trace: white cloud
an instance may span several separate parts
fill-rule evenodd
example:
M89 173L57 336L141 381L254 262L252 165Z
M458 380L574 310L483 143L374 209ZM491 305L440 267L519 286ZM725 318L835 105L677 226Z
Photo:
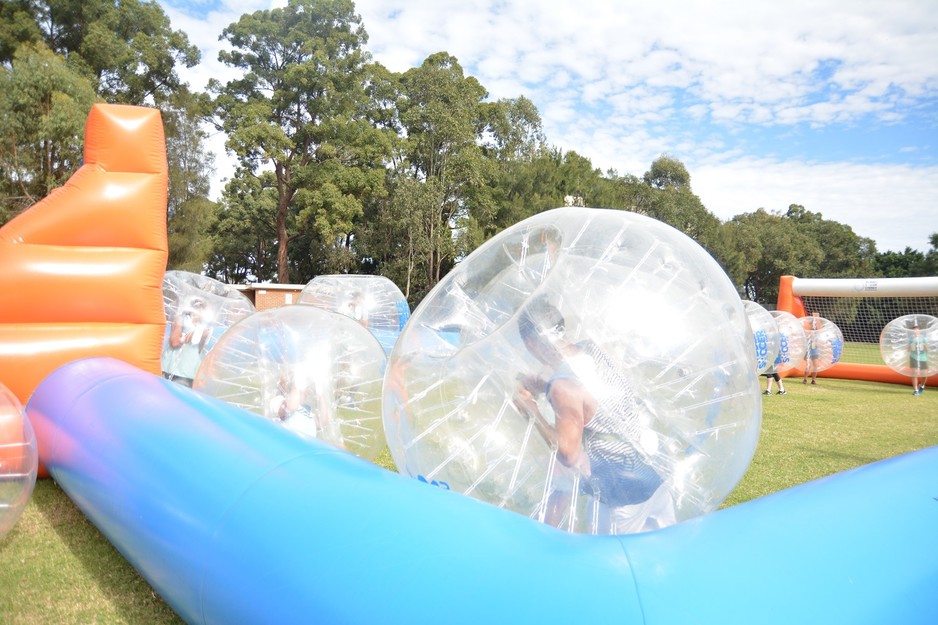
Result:
M683 160L705 205L722 219L763 206L783 211L792 202L852 226L859 235L875 238L880 249L927 248L927 235L938 230L935 109L938 92L938 15L931 0L793 0L783 3L766 0L727 0L716 3L682 0L664 2L588 0L546 3L541 0L357 0L356 8L369 35L368 50L392 71L406 71L437 51L449 51L497 99L526 95L539 107L549 142L590 158L598 168L641 175L661 152ZM873 150L859 158L865 164L829 162L824 146L808 142L809 128L825 129L825 137L840 127L886 128L925 106L932 114L931 126L922 129L922 143L875 152L882 165L871 164ZM220 30L246 12L272 7L270 0L224 0L204 19L167 7L174 28L185 30L203 51L203 65L184 75L197 89L211 77L227 81L235 72L217 63ZM799 160L783 160L787 139L798 142ZM762 145L760 136L768 131L775 143ZM219 177L231 174L219 158ZM918 166L900 164L903 158L914 158ZM223 137L216 137L210 144L216 151ZM897 209L909 218L895 219Z
M935 209L935 191L938 187L938 167L915 167L904 165L871 165L840 163L822 164L790 161L784 162L744 158L711 165L703 164L689 166L694 191L711 212L725 220L742 213L753 212L760 208L784 213L791 204L799 204L827 219L850 225L856 235L876 240L878 251L903 251L906 246L922 250L928 249L928 236L938 230L938 213Z

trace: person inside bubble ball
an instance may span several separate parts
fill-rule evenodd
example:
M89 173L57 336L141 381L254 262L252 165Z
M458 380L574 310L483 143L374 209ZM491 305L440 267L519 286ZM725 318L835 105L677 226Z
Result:
M312 438L321 438L330 442L339 447L343 447L342 435L334 421L329 418L330 407L323 394L317 392L316 384L312 381L305 381L294 369L290 368L282 373L277 385L277 393L271 401L269 416L281 421L289 429Z
M537 382L526 381L519 393L524 412L535 417L539 429L555 447L557 460L580 475L580 490L598 499L609 511L609 533L619 534L646 531L673 524L676 519L673 499L663 479L652 465L646 452L635 399L630 385L625 376L602 349L592 341L571 342L565 338L565 319L560 311L544 299L538 299L519 316L519 334L528 351L551 370L548 377L539 390ZM569 489L559 488L552 493L548 502L547 522L556 525L560 514L573 496ZM539 392L544 392L555 416L553 426L538 412L535 399Z
M925 381L927 378L924 372L928 369L928 361L927 342L916 319L913 323L912 332L909 337L909 366L912 371L912 375L913 395L921 395L925 387Z
M368 312L365 306L365 299L361 291L356 290L352 292L348 300L345 304L343 313L356 321L365 328L369 328Z
M817 373L819 368L820 350L820 346L816 337L816 332L819 328L819 312L813 312L811 317L810 328L806 332L806 343L805 362L803 384L807 384L807 380L810 374L812 386L816 384Z
M202 359L203 353L210 335L204 321L206 302L200 298L194 298L175 319L171 326L168 341L168 349L164 349L161 360L161 367L165 378L191 388Z

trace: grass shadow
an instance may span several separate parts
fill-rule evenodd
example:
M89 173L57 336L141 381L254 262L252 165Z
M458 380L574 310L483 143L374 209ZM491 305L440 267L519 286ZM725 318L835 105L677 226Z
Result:
M835 450L805 445L795 446L794 450L798 450L805 459L812 459L820 463L826 463L830 467L843 466L843 469L834 469L834 473L872 463L872 462L882 459L874 454L860 454L843 450Z

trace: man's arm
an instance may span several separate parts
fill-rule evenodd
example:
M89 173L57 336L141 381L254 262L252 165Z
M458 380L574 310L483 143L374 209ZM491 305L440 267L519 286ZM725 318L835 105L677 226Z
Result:
M564 465L578 470L585 476L590 476L590 468L588 456L582 450L583 431L586 423L592 415L592 399L580 384L572 380L559 379L554 381L550 387L548 398L555 412L558 453L558 457Z
M184 342L184 339L182 335L182 325L181 320L178 316L172 323L171 328L169 342L170 346L174 349L178 349Z
M543 438L552 445L556 445L557 441L557 434L555 428L547 420L540 411L537 405L536 396L534 389L538 384L535 378L519 378L519 388L515 394L514 403L520 412L529 419L533 419L536 428ZM542 389L543 383L541 380L540 386Z

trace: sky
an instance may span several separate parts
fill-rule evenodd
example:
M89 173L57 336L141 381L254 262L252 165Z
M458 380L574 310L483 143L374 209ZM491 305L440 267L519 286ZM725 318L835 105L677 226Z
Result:
M548 144L589 158L595 168L642 176L661 154L680 160L690 173L692 190L721 221L760 209L784 213L792 203L851 227L857 235L875 240L878 251L929 250L929 235L938 230L938 7L933 0L720 0L620 0L360 0L354 5L370 38L366 47L374 59L397 73L420 65L428 55L444 50L458 59L466 74L476 77L493 100L525 96L538 106ZM193 89L202 90L209 77L232 81L238 74L217 60L219 50L231 48L218 35L243 14L286 4L280 0L159 0L175 29L184 31L203 54L199 66L179 72ZM223 150L224 136L216 134L208 143L217 160L212 192L216 197L234 166Z

